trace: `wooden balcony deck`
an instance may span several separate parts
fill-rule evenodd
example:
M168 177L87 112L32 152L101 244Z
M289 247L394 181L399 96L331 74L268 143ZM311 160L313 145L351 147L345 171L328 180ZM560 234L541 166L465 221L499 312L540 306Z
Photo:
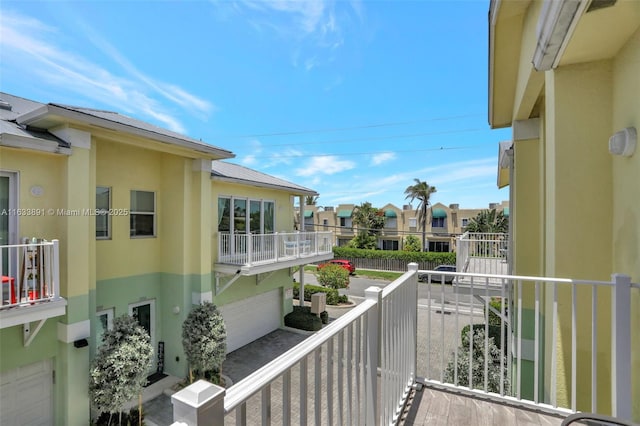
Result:
M420 426L424 425L435 426L441 425L445 426L484 426L502 425L525 426L548 426L561 424L562 418L549 415L491 401L483 400L465 395L423 387L422 390L414 391L410 397L404 414L399 424L406 426Z

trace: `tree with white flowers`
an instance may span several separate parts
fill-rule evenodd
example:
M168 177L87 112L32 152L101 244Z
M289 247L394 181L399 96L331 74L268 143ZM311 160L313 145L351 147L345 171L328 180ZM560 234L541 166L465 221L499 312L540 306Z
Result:
M209 302L205 302L193 308L183 323L182 332L182 344L189 363L189 372L190 382L197 378L205 378L210 377L219 383L220 381L219 375L221 371L221 367L226 357L226 330L223 318L215 305Z
M103 344L99 347L90 370L89 394L94 407L100 414L109 412L109 424L114 414L118 414L120 424L122 424L122 409L124 404L141 394L147 379L147 374L152 365L153 350L148 333L134 318L128 315L123 315L114 319L112 329L105 332L103 336Z

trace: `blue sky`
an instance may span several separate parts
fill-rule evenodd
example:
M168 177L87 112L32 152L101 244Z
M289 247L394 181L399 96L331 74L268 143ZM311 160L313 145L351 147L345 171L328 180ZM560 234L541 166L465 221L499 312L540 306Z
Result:
M370 202L379 208L389 202L400 207L407 203L403 191L418 178L438 188L431 202L458 203L464 208L481 208L508 198L508 191L496 188L498 141L510 139L510 129L490 130L487 121L487 28L488 0L450 1L322 1L19 1L3 0L0 6L0 90L35 100L112 110L197 138L236 153L232 161L319 191L318 206Z

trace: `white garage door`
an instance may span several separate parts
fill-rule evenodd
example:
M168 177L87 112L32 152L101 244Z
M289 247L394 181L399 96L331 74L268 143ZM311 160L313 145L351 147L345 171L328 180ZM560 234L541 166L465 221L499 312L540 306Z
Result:
M227 352L231 352L279 328L281 320L281 303L280 288L272 291L231 303L220 307L225 323L227 334Z
M0 374L0 425L53 425L53 396L52 373L52 360L46 360L9 371Z

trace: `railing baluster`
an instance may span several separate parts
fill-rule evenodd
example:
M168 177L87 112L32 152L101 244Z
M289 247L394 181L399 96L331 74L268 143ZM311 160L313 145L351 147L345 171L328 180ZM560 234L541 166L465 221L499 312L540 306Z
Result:
M517 300L517 316L518 320L517 327L517 340L516 357L517 361L516 370L516 384L517 382L516 395L517 399L521 399L522 383L521 376L522 364L523 360L522 355L522 322L523 324L522 315L522 280L517 280L517 291L518 295Z
M282 417L284 426L290 426L291 424L291 369L284 372L282 377L283 383L282 400Z
M352 402L353 390L353 376L352 378L353 371L352 367L353 353L353 325L350 325L348 329L347 336L347 351L346 360L347 368L346 372L347 382L347 420L348 424L353 424L353 406Z
M247 425L247 421L246 402L240 405L236 410L236 426L245 426Z
M485 304L484 308L486 313L485 314L485 329L484 368L484 391L487 392L488 390L488 366L490 354L489 351L489 320L490 316L489 303L489 280L488 276L485 280Z
M361 346L363 341L362 336L363 336L361 322L362 324L362 318L356 321L356 328L355 333L356 337L355 354L354 361L355 359L355 416L353 424L358 425L360 424L360 414L362 409L361 398L361 378L362 370L361 366L363 365Z
M535 299L534 316L535 314L534 323L534 402L537 403L539 402L539 381L540 367L539 356L540 320L540 284L537 280L535 283Z
M308 373L307 362L307 357L304 357L300 362L299 366L300 384L299 390L300 406L299 410L300 418L300 425L305 426L307 423L307 381L308 383L307 377Z
M314 411L315 425L320 425L322 418L322 372L321 363L322 347L319 347L314 353L314 368L315 378L314 383L315 387L314 392ZM302 388L301 393L305 392Z
M571 333L571 407L572 411L576 411L577 388L576 384L577 378L577 306L576 284L571 284L571 325L572 330Z
M270 426L271 424L272 413L271 394L271 385L269 384L261 391L261 406L262 422L262 426Z
M338 400L337 420L337 424L343 424L343 417L344 409L343 405L344 395L344 333L340 332L337 337L338 339L337 372Z
M551 366L551 391L550 389L551 404L553 407L557 407L557 385L556 381L557 361L557 338L558 316L557 308L558 300L557 283L553 281L553 292L552 315L552 343Z
M591 398L591 411L594 413L598 412L597 405L597 323L597 287L594 283L592 286L592 324L591 347Z
M333 342L334 338L331 338L327 343L327 355L326 359L327 381L327 392L326 390L327 398L327 420L329 425L333 425L333 395L334 391L333 382L333 366L334 350L334 346Z

